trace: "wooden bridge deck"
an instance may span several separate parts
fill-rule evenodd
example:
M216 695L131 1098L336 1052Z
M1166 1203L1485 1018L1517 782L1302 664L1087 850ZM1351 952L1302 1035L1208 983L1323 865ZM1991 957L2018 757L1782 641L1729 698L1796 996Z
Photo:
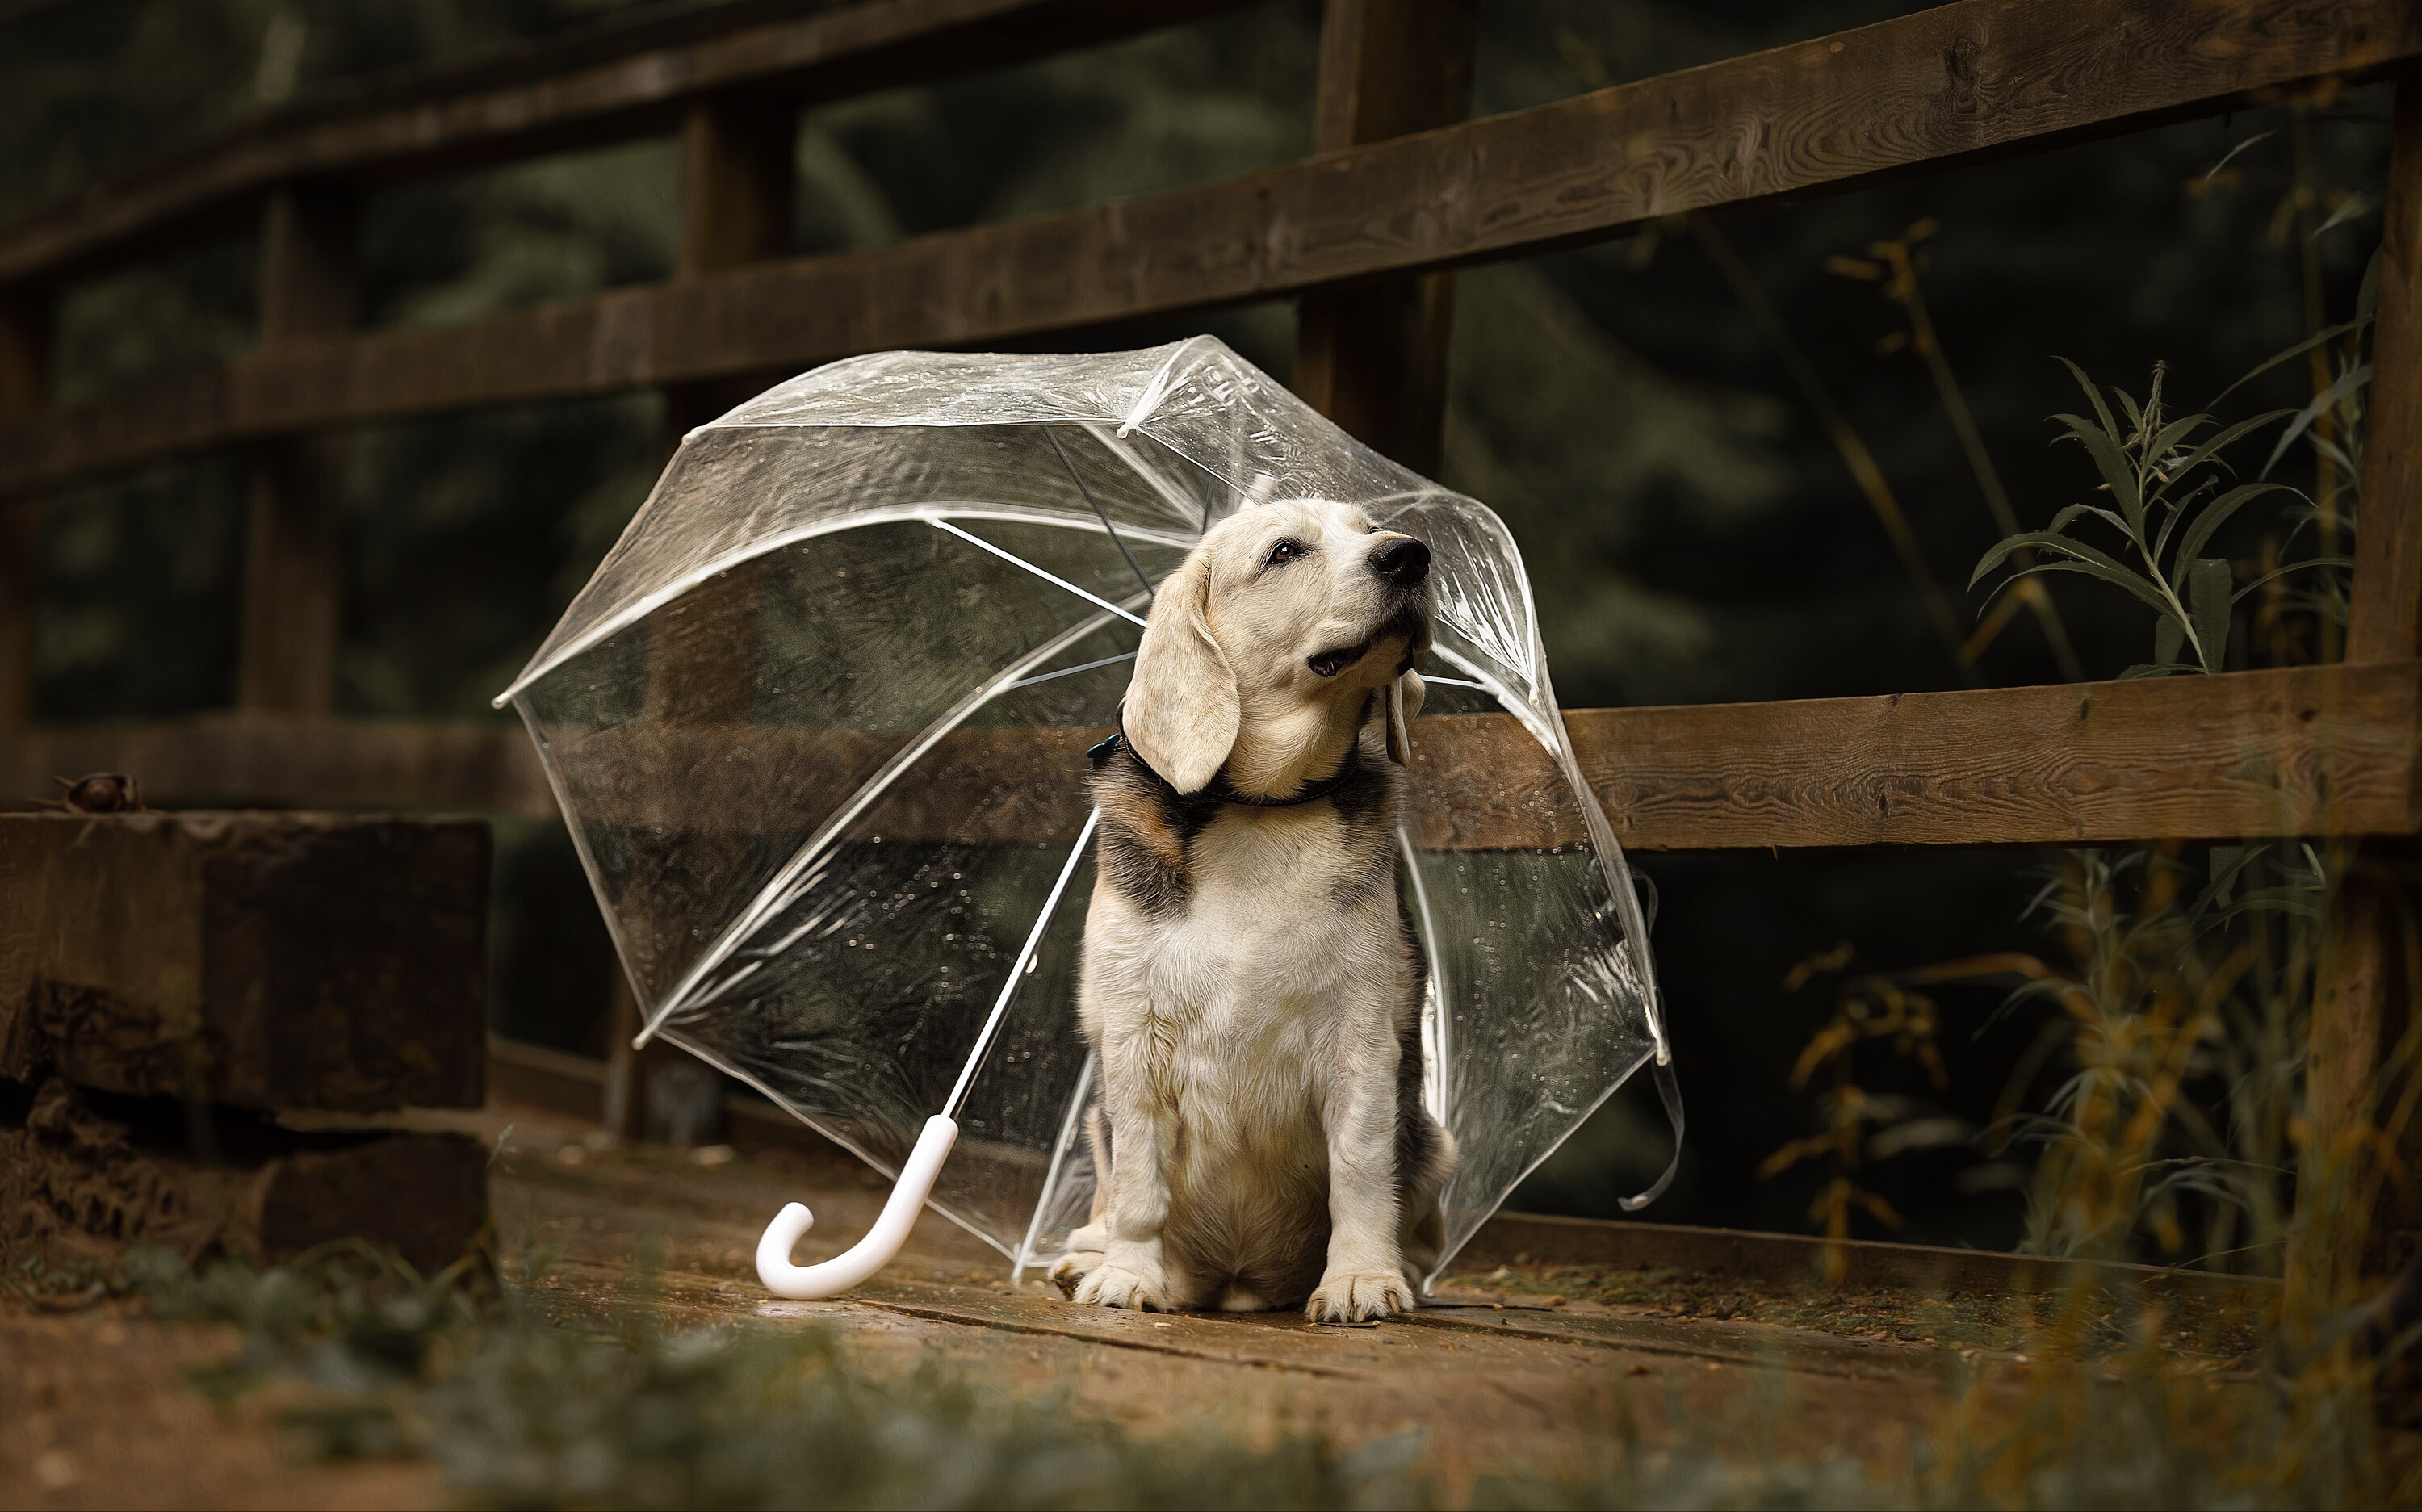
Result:
M2074 1268L2056 1263L1891 1245L1851 1244L1842 1285L1825 1284L1815 1240L1504 1215L1483 1231L1428 1307L1407 1318L1356 1329L1317 1327L1294 1315L1162 1316L1076 1307L1040 1280L1014 1289L998 1253L930 1216L900 1262L851 1296L822 1304L769 1300L753 1278L751 1256L761 1225L785 1200L808 1200L819 1216L802 1256L837 1252L870 1223L888 1187L846 1157L782 1142L746 1146L731 1163L706 1169L676 1150L613 1144L597 1126L529 1106L495 1103L478 1110L420 1116L496 1144L493 1194L506 1273L559 1318L621 1324L644 1308L659 1326L833 1330L852 1368L879 1376L932 1364L987 1387L1049 1396L1149 1433L1215 1434L1247 1445L1318 1430L1339 1450L1417 1431L1449 1490L1481 1473L1574 1473L1684 1441L1768 1463L1853 1456L1887 1478L1905 1474L1923 1438L1961 1408L1971 1427L2016 1418L2040 1378L2045 1316L2077 1309ZM197 1324L162 1325L125 1299L66 1316L0 1301L0 1505L426 1505L444 1494L432 1468L417 1459L304 1465L284 1454L274 1421L278 1394L223 1410L195 1394L184 1372L235 1349L233 1331ZM2136 1277L2160 1302L2163 1354L2222 1393L2252 1386L2242 1357L2260 1287L2145 1271ZM2087 1309L2088 1348L2117 1346L2131 1313L2118 1300ZM527 1258L554 1255L530 1282Z
M1353 1330L1313 1325L1298 1315L1143 1315L1072 1305L1041 1279L1014 1288L998 1253L930 1214L901 1260L863 1288L827 1303L769 1300L754 1279L752 1254L761 1226L784 1201L807 1200L819 1216L801 1258L836 1253L871 1223L889 1186L846 1158L764 1147L712 1171L661 1149L593 1149L588 1129L560 1117L484 1114L505 1142L495 1196L509 1267L527 1245L559 1251L535 1289L553 1310L605 1318L642 1299L671 1326L829 1327L873 1370L937 1363L992 1385L1066 1394L1076 1410L1106 1413L1145 1431L1216 1426L1249 1442L1316 1426L1343 1449L1408 1430L1422 1433L1449 1482L1490 1470L1580 1471L1614 1451L1626 1434L1648 1449L1688 1434L1770 1457L1859 1457L1885 1474L1906 1471L1916 1435L1940 1423L1962 1393L1990 1417L2022 1406L2036 1363L2031 1342L2077 1275L2061 1264L1901 1246L1853 1244L1843 1285L1824 1284L1815 1240L1504 1215L1483 1230L1425 1308L1408 1317ZM2141 1272L2162 1302L2166 1354L2222 1391L2251 1383L2241 1362L2261 1287ZM2096 1313L2119 1342L2118 1302Z

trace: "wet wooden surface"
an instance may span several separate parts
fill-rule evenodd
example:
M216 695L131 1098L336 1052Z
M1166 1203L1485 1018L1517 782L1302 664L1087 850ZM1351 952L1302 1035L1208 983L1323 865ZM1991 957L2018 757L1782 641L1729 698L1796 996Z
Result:
M483 1118L501 1149L494 1198L508 1270L547 1260L531 1289L551 1312L606 1322L652 1307L667 1327L832 1329L872 1370L935 1364L995 1386L1065 1395L1074 1410L1107 1413L1144 1430L1212 1423L1247 1440L1317 1425L1344 1448L1406 1431L1420 1432L1450 1478L1509 1467L1580 1470L1629 1437L1651 1445L1681 1433L1740 1443L1746 1453L1819 1457L1847 1451L1888 1473L1907 1465L1913 1440L1961 1400L1989 1414L2022 1406L2048 1321L2071 1307L2059 1271L2016 1265L2006 1285L1985 1288L1999 1257L1864 1246L1847 1288L1816 1279L1816 1247L1685 1230L1635 1242L1632 1226L1506 1221L1491 1225L1418 1314L1361 1329L1314 1326L1297 1314L1158 1315L1076 1306L1040 1279L1014 1287L998 1252L929 1213L901 1260L866 1285L829 1302L772 1300L752 1274L756 1236L783 1202L806 1200L818 1218L797 1258L819 1260L851 1244L874 1218L889 1184L847 1160L782 1148L759 1148L715 1169L661 1148L620 1147L557 1115L493 1110ZM2260 1305L2261 1289L2221 1285L2164 1298L2164 1355L2224 1390L2243 1387L2244 1304ZM2086 1309L2120 1340L2120 1300Z
M1486 1227L1426 1308L1359 1329L1314 1326L1298 1315L1146 1315L1075 1306L1040 1280L1014 1287L998 1252L929 1213L901 1260L867 1285L829 1302L770 1299L752 1275L756 1236L783 1202L806 1200L818 1215L799 1258L823 1258L852 1243L877 1213L889 1184L846 1157L798 1140L752 1145L729 1158L612 1142L596 1124L494 1101L481 1110L411 1115L406 1123L474 1136L493 1150L498 1262L508 1284L558 1321L614 1329L829 1331L848 1369L879 1378L928 1368L1155 1434L1221 1435L1247 1446L1317 1431L1338 1451L1414 1433L1451 1498L1485 1473L1549 1477L1605 1469L1619 1457L1686 1444L1769 1463L1854 1456L1888 1480L1903 1476L1924 1439L1958 1421L1972 1433L2013 1421L2048 1389L2073 1395L2076 1378L2042 1368L2047 1359L2129 1349L2138 1292L2158 1302L2152 1354L2213 1393L2251 1394L2245 1353L2262 1286L2125 1273L2116 1291L2076 1288L2079 1273L2057 1263L1896 1246L1853 1245L1841 1286L1820 1281L1821 1246L1785 1236L1510 1217ZM432 1505L446 1494L434 1469L418 1459L311 1465L293 1458L275 1422L288 1393L274 1387L222 1409L197 1394L187 1372L231 1357L242 1341L231 1328L155 1322L131 1299L61 1315L0 1289L0 1506Z

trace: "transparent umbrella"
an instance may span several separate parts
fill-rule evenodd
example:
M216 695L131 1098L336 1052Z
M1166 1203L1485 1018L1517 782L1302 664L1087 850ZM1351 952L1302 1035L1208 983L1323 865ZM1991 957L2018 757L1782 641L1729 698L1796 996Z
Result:
M1088 748L1110 732L1153 589L1214 522L1278 496L1349 502L1430 545L1436 624L1427 713L1411 723L1416 781L1400 836L1400 882L1432 967L1423 1021L1428 1109L1456 1138L1462 1161L1443 1196L1448 1260L1519 1182L1638 1068L1651 1063L1680 1147L1681 1120L1643 909L1607 818L1581 775L1554 699L1518 549L1489 509L1382 459L1212 338L1135 352L1083 355L885 354L834 364L788 381L687 435L641 511L499 703L515 706L530 732L644 1014L640 1041L662 1036L724 1070L900 1182L884 1231L854 1252L870 1264L801 1282L788 1257L808 1216L794 1204L760 1249L767 1284L806 1295L858 1279L904 1236L921 1198L1023 1268L1049 1261L1086 1216L1095 1177L1080 1126L1093 1079L1074 1004L1094 823L1083 791Z

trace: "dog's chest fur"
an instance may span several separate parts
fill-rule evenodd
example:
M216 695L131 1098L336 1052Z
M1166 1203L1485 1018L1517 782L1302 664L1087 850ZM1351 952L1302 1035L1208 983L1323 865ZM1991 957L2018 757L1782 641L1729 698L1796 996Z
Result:
M1087 928L1084 1012L1089 1034L1143 1035L1170 1167L1172 1205L1166 1238L1172 1261L1199 1286L1215 1287L1230 1277L1265 1299L1306 1293L1319 1273L1327 1225L1329 1158L1320 1111L1341 1075L1355 1060L1397 1055L1406 1016L1418 1000L1412 955L1400 923L1391 844L1395 776L1375 749L1359 755L1354 775L1329 797L1298 807L1261 809L1176 795L1122 754L1094 774L1093 794L1103 811L1102 867Z

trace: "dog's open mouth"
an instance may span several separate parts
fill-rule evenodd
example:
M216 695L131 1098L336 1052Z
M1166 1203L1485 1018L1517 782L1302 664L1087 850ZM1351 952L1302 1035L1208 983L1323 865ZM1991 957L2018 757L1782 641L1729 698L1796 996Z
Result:
M1320 653L1308 658L1307 666L1322 678L1333 678L1369 654L1376 640L1376 636L1349 646Z
M1406 645L1403 671L1430 645L1430 623L1424 604L1416 597L1401 606L1376 630L1357 643L1316 654L1307 659L1307 666L1321 678L1333 678L1359 663L1382 642L1402 638Z

